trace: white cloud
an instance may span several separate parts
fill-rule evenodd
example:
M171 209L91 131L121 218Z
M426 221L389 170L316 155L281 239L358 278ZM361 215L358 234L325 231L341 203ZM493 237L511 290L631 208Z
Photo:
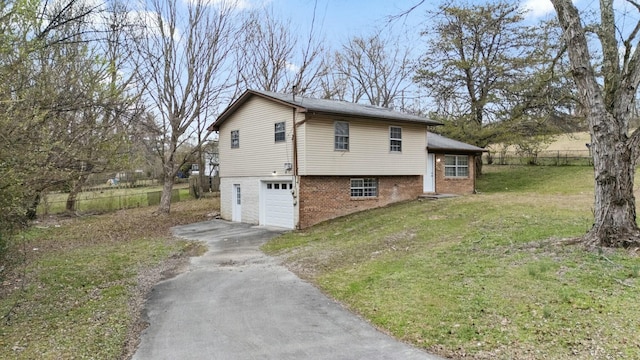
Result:
M523 9L527 11L527 16L532 18L536 18L551 14L555 12L555 10L550 0L526 0L523 5ZM578 0L571 1L575 4Z
M535 18L543 16L553 12L554 10L552 3L548 0L528 0L523 4L523 8L528 11L527 15Z
M297 73L300 71L300 67L298 65L288 62L287 61L285 66L287 70L293 73Z

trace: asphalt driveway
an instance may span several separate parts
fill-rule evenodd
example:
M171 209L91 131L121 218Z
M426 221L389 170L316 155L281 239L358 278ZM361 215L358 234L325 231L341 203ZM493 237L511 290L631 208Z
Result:
M150 325L142 334L141 342L134 356L134 360L183 359L425 359L434 360L439 358L399 342L375 329L365 321L349 312L308 283L301 280L271 257L264 254L258 249L261 244L279 234L280 230L216 220L173 228L175 235L189 239L205 241L210 249L204 256L193 258L187 272L157 284L145 306L145 316Z

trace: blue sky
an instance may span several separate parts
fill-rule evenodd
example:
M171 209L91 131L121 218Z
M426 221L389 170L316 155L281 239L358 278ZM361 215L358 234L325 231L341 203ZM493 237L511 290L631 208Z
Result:
M335 48L354 36L363 36L371 34L375 29L383 28L387 31L402 35L417 40L420 32L423 28L425 11L437 7L441 0L428 0L407 16L390 25L387 18L391 15L397 15L417 4L421 0L318 0L316 12L316 29L327 41L330 46ZM274 9L275 13L281 16L292 20L292 25L298 27L296 30L306 33L309 19L313 14L315 0L240 0L249 6L254 7L266 4ZM532 19L556 15L549 0L523 0L521 3L530 10L529 15ZM484 0L472 0L480 2ZM585 2L590 0L581 0Z

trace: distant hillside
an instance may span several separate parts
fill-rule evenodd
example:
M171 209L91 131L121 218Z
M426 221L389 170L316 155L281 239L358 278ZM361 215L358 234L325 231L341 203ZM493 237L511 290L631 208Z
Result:
M577 132L575 133L570 133L557 136L554 141L545 148L542 149L542 152L555 152L559 151L565 153L574 153L577 155L588 156L588 149L585 144L590 143L590 136L588 132ZM496 152L502 150L502 144L496 144L488 146L489 151ZM506 150L509 152L516 152L515 146L511 146Z
M564 134L556 137L555 141L549 145L546 149L548 151L584 151L588 150L586 144L591 142L589 132L581 132L577 133Z

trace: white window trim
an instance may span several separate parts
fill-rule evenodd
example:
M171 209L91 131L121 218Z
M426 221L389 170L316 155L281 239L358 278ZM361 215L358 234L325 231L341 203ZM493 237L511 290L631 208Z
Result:
M239 148L239 130L233 130L230 132L231 142L231 147L232 149L237 148ZM236 135L237 144L234 147L234 132Z
M283 122L278 122L274 124L274 142L278 143L281 142L285 142L286 140L286 124L283 120ZM277 126L278 124L282 124L283 126L282 130L280 131L277 130ZM281 141L276 138L278 134L283 134Z
M358 199L377 198L379 195L379 183L377 178L350 178L350 195L352 199ZM354 190L361 190L363 195L354 195ZM354 186L354 181L361 182L361 185ZM375 193L372 195L371 193Z
M389 129L389 152L394 153L401 153L402 151L402 127L396 126L390 126ZM400 136L401 137L397 138L392 137L392 129L399 129L400 131ZM392 149L394 145L392 141L398 141L400 150L396 150Z
M461 155L445 154L445 167L444 178L453 178L464 179L469 178L469 155ZM446 161L447 157L455 157L455 165L447 165ZM456 175L452 176L447 176L447 168L451 168L455 169ZM461 158L466 158L467 160L466 164L464 165L459 164L458 159ZM460 169L466 169L466 175L459 175Z
M345 121L335 121L334 124L334 136L333 140L334 144L334 151L349 151L350 147L350 127L349 122ZM338 135L337 132L337 124L339 123L346 124L347 128L347 134L345 135ZM338 146L337 138L339 136L343 138L346 138L346 141L343 141L342 144L346 144L346 148L338 148L337 144Z

